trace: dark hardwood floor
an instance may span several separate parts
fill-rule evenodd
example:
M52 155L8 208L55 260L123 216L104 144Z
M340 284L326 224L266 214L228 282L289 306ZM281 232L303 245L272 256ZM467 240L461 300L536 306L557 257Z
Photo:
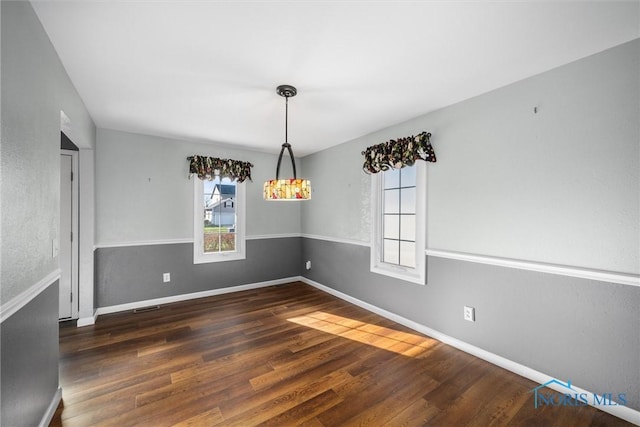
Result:
M60 329L60 370L63 399L51 426L76 426L107 425L118 426L212 426L216 425L399 426L425 425L442 426L622 426L631 424L588 406L534 408L532 390L537 384L302 283L293 283L166 305L157 310L138 313L131 312L100 316L96 325L82 328L63 324Z

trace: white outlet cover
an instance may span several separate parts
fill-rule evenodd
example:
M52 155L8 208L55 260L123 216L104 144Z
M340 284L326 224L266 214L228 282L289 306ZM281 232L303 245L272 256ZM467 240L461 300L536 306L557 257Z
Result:
M170 282L171 278L170 280L170 273L163 273L163 282Z
M475 322L475 308L467 306L464 306L464 320Z

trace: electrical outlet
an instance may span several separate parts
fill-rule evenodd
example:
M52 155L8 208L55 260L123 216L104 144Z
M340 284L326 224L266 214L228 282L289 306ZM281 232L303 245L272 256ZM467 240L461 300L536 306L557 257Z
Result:
M163 282L166 283L171 281L170 274L171 273L163 273Z
M474 307L464 306L464 320L475 322L475 309Z
M306 261L305 268L306 266L306 270L310 270L311 268L311 261Z

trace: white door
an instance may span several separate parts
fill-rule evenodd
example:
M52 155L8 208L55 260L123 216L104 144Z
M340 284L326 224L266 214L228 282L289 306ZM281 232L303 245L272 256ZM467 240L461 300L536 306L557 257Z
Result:
M76 242L78 237L76 232L77 216L77 187L74 182L74 172L77 159L75 152L68 153L65 151L61 156L60 179L61 186L60 193L60 221L59 258L61 273L59 285L59 319L66 319L77 318L77 247Z

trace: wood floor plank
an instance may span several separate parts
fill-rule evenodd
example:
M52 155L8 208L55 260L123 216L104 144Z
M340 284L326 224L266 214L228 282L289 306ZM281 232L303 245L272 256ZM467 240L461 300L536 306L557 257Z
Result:
M271 387L275 384L301 375L311 371L320 366L332 363L332 367L337 368L341 367L336 362L343 366L349 364L357 359L357 355L352 354L358 350L355 346L345 345L343 344L330 347L322 351L307 354L302 358L298 358L285 364L277 365L270 364L274 369L267 373L251 379L251 384L256 391Z
M167 375L168 376L174 371L188 368L199 365L203 362L200 354L187 353L167 360L163 363L157 360L155 365L150 365L143 369L131 363L132 369L127 372L113 373L109 375L87 378L83 381L70 382L66 382L63 392L64 396L75 402L92 398L104 394L116 392L132 385L143 384L150 386L154 379Z
M425 363L419 359L412 359L401 355L397 355L384 365L377 366L363 373L353 380L335 389L338 394L344 399L343 403L316 417L325 425L341 425L360 414L364 413L371 407L388 398L396 395L409 384L419 381L425 381L430 385L423 390L426 391L432 389L436 384L425 372Z
M268 372L273 369L267 362L273 358L279 357L290 352L286 349L282 349L279 345L258 349L254 352L247 352L235 353L216 359L210 360L196 366L191 366L184 369L175 370L171 375L172 382L177 383L186 379L197 377L213 377L222 379L227 375L241 369L247 370L259 365L264 366Z
M233 417L249 408L253 408L278 399L289 394L293 390L300 390L305 388L309 383L320 382L333 376L340 379L348 378L350 381L351 377L346 368L350 363L353 363L355 356L351 356L340 359L335 359L322 365L318 366L302 375L295 376L290 378L285 382L279 382L270 387L248 395L239 397L234 400L229 400L220 404L221 409L226 417ZM333 389L344 382L343 381L335 381L332 385Z
M135 426L139 425L160 426L168 426L197 415L198 413L205 412L217 407L217 403L231 397L237 397L250 392L250 385L246 382L230 383L219 389L214 390L205 388L192 391L182 389L180 393L169 395L164 399L155 401L146 405L138 406L127 412L121 412L101 420L98 424L119 426L126 425Z
M212 394L227 389L230 384L248 383L251 378L262 374L266 371L269 371L269 367L264 365L260 365L252 367L244 367L238 370L232 370L228 372L220 371L219 377L221 381L212 384L208 376L197 376L166 384L159 387L136 394L135 400L137 408L159 401L163 401L176 396L185 397L194 394Z
M50 425L67 427L110 426L290 426L328 427L357 425L415 426L419 425L474 426L540 425L549 426L626 426L631 425L592 407L533 407L531 391L537 384L300 282L164 305L157 309L135 313L116 313L99 317L95 325L77 329L68 323L60 324L60 381L64 398Z
M526 390L521 385L514 381L510 381L511 374L505 371L497 373L502 377L503 385L498 393L493 392L493 398L489 397L488 401L484 403L480 410L476 412L471 420L467 425L470 427L485 427L506 425L511 422L517 412L531 397L529 390L536 385L532 382Z
M328 426L324 426L317 418L313 418L305 422L300 423L299 427L326 427Z
M393 414L394 416L382 425L385 427L414 427L427 425L441 410L423 399L418 399L412 403L403 410Z
M315 381L307 382L304 385L293 388L287 388L286 392L258 405L238 413L237 406L231 407L226 411L222 409L225 420L225 425L234 425L239 426L256 425L270 419L323 393L351 379L351 376L345 371L338 371L334 372ZM237 415L231 415L236 411Z
M380 426L389 422L397 414L403 411L420 397L427 390L434 389L440 384L426 375L419 375L410 383L402 383L390 393L381 400L365 409L341 424L343 427L356 426Z
M342 400L334 391L330 389L269 419L259 425L266 426L278 427L282 426L299 425L310 422L320 413L342 402ZM318 419L314 420L319 423Z
M149 387L161 387L172 384L168 375L164 375L140 382L135 383L127 387L120 387L110 392L106 392L94 395L92 398L87 397L82 400L77 400L73 401L65 396L67 402L63 416L64 419L79 416L85 413L89 413L111 407L114 411L121 410L117 406L125 405L130 406L129 410L135 408L136 404L135 396L139 393L149 389Z
M433 420L434 424L439 425L466 425L472 422L476 415L486 404L486 400L491 398L499 389L501 396L503 391L501 387L505 384L504 379L494 373L494 369L489 369L486 373L475 381L463 392L458 396L441 412ZM497 367L491 367L497 369Z
M174 427L196 427L212 425L219 424L224 420L220 411L219 408L214 408L214 409L200 413L183 421L173 424Z

